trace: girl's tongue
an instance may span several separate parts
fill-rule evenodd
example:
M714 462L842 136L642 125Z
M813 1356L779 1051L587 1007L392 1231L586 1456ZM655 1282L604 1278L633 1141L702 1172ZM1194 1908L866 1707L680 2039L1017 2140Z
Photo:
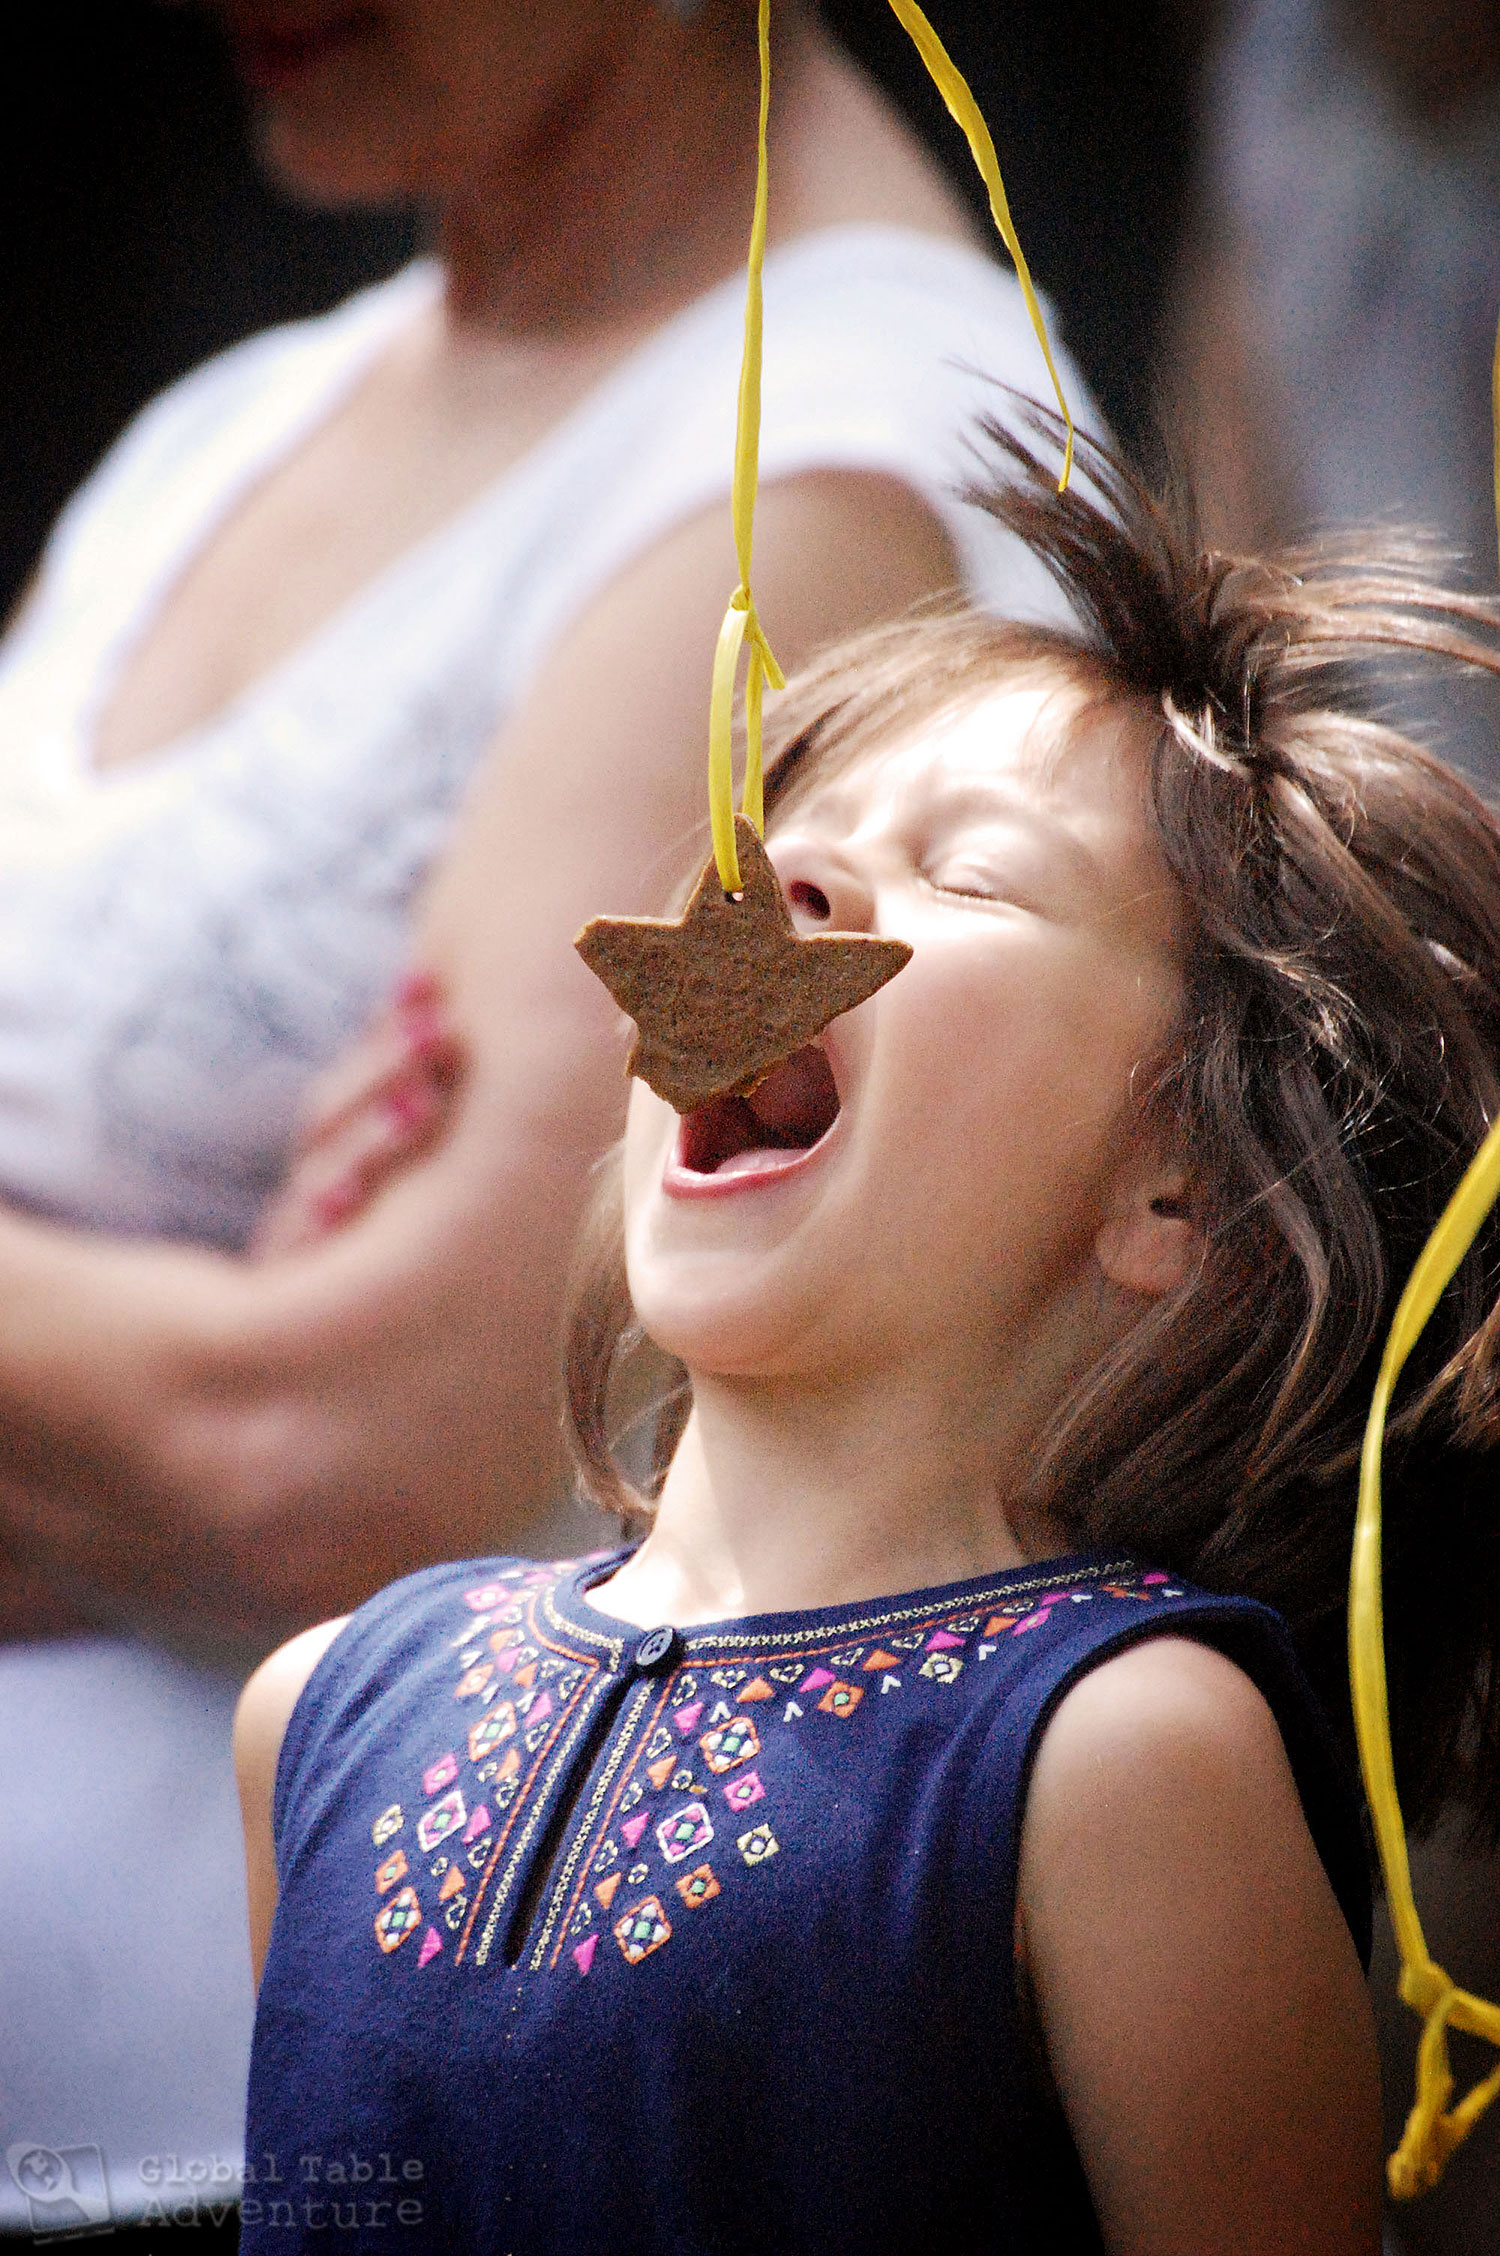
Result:
M839 1098L827 1057L821 1048L808 1046L777 1067L748 1095L717 1098L683 1117L678 1138L678 1160L689 1172L719 1176L752 1171L777 1164L773 1154L785 1154L784 1165L821 1140L839 1114Z

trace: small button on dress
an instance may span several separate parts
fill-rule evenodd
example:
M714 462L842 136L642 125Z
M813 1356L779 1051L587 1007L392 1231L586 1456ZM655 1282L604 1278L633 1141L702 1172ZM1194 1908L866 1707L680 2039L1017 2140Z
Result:
M674 1654L679 1644L678 1633L673 1627L663 1625L652 1629L641 1639L635 1650L635 1667L641 1673L651 1673L663 1667Z

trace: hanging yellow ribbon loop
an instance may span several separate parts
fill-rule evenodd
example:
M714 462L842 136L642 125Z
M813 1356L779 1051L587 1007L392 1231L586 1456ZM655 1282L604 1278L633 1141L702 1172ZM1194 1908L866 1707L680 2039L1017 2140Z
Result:
M1389 2186L1396 2199L1410 2198L1438 2182L1449 2155L1500 2091L1500 2068L1474 2086L1456 2106L1450 2106L1453 2088L1446 2032L1453 2027L1500 2046L1500 2008L1457 1987L1428 1952L1414 1900L1406 1839L1396 1786L1390 1733L1383 1630L1381 1464L1387 1414L1395 1385L1429 1318L1500 1196L1500 1124L1492 1127L1419 1256L1398 1304L1385 1348L1364 1438L1349 1596L1349 1650L1354 1719L1364 1780L1402 1969L1399 1993L1425 2021L1418 2054L1416 2099L1399 2146L1387 2165Z
M764 687L782 688L784 678L759 621L752 591L751 565L758 471L763 343L763 281L768 205L767 141L770 95L770 0L759 0L758 35L760 78L756 193L747 268L747 292L731 501L733 531L740 578L721 627L713 665L709 736L709 796L713 853L725 894L739 893L741 884L733 821L733 701L741 649L749 644L745 709L746 759L742 807L759 832L763 830L762 706ZM966 138L988 193L994 223L1013 262L1065 426L1067 447L1058 490L1066 489L1073 461L1074 426L1051 351L1041 307L1012 220L991 135L965 80L916 0L891 0L891 5Z
M1449 2156L1500 2093L1500 2065L1455 2104L1447 2038L1450 2026L1500 2047L1500 2007L1458 1988L1429 1954L1414 1900L1407 1845L1394 1775L1383 1628L1381 1464L1387 1415L1397 1379L1435 1308L1500 1197L1500 1127L1494 1122L1421 1252L1398 1303L1382 1359L1363 1443L1349 1594L1349 1663L1356 1738L1401 1968L1398 1992L1424 2022L1417 2058L1415 2102L1386 2172L1393 2197L1407 2200L1438 2183ZM1497 531L1500 527L1500 334L1498 329L1492 375L1494 475Z

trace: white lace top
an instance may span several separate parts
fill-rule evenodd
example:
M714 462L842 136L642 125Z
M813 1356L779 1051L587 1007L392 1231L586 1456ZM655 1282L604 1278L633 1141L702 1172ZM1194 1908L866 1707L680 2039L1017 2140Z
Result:
M670 321L509 474L388 570L223 712L152 757L100 773L90 766L91 729L124 657L185 561L242 494L335 407L391 336L440 286L435 268L419 264L326 317L253 340L188 378L138 420L60 521L28 620L0 661L0 1195L95 1227L240 1244L281 1168L303 1084L360 1026L402 963L408 906L480 757L571 616L647 541L727 491L742 309L738 277ZM227 1749L235 1682L133 1639L0 1648L0 2155L0 2232L79 2222L26 2206L24 2152L54 2148L81 2197L102 2166L118 2216L178 2215L236 2190L250 2011L239 1834ZM957 498L975 416L999 408L992 377L1046 397L1046 377L1014 281L974 252L903 232L861 227L807 237L768 260L763 476L839 466L894 475L924 496L948 528L972 591L1007 610L1057 617L1059 602L1032 559Z

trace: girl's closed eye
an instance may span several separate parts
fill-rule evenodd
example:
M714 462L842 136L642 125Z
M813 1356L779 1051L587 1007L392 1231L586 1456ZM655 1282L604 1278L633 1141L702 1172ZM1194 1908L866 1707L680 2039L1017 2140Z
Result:
M1017 864L1015 852L968 842L941 850L924 858L922 876L935 892L1026 910L1038 909L1035 887Z

